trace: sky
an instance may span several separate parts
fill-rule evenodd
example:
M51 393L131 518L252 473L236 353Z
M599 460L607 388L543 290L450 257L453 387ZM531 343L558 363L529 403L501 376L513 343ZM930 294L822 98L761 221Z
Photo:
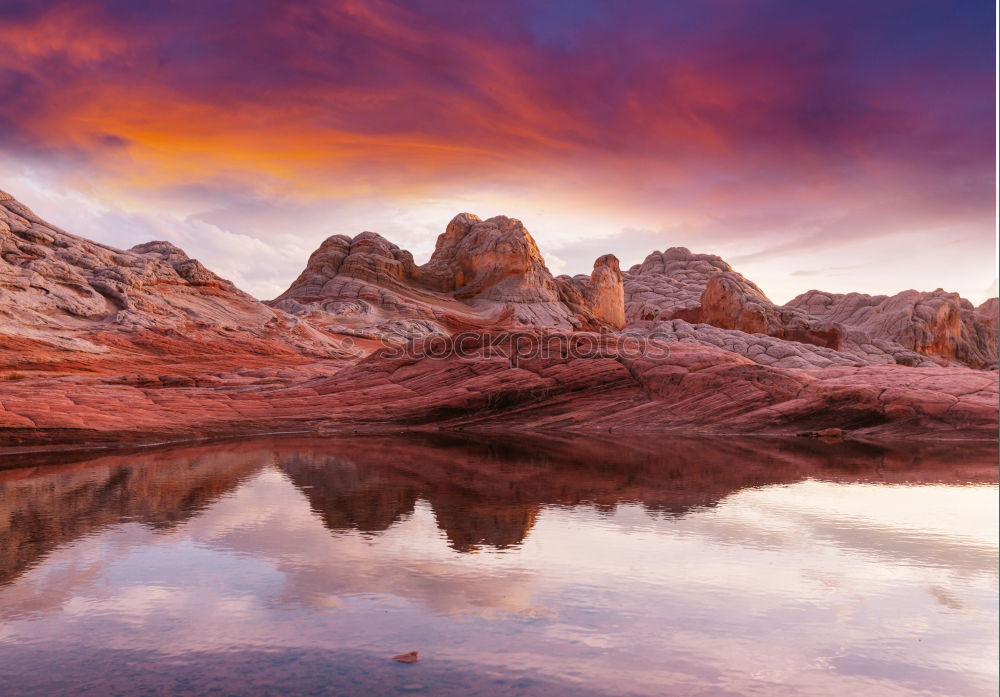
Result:
M595 258L610 251L628 268L653 251L678 246L720 255L779 303L809 289L890 294L907 289L956 291L977 303L998 292L995 211L995 7L989 2L922 0L660 0L544 2L531 0L331 0L327 2L244 0L0 0L0 186L65 230L123 248L154 239L167 239L258 298L282 293L326 236L376 230L425 262L448 221L458 212L519 217L533 234L553 273L589 273Z

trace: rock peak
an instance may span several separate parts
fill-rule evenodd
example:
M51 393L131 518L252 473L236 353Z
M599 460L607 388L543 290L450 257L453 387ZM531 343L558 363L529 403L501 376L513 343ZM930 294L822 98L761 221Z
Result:
M141 254L156 254L165 257L188 260L189 258L185 251L171 242L159 240L134 245L129 251Z
M592 272L584 292L584 296L590 309L601 322L615 329L623 329L626 325L624 301L623 278L620 269L619 260L612 254L606 254L595 260Z
M419 277L429 286L439 291L454 292L459 299L477 297L504 302L558 302L558 293L536 243L520 220L497 215L484 221L473 214L463 213L455 217L439 237L430 261L419 269Z

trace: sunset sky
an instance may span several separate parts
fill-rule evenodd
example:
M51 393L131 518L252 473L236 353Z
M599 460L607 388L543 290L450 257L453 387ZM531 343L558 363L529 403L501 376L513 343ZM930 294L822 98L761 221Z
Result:
M425 261L448 220L460 211L517 217L532 231L554 273L588 273L596 256L612 251L629 267L652 251L678 245L721 255L780 303L809 288L889 294L909 288L955 290L977 303L996 291L994 89L994 5L986 2L860 0L806 1L723 0L534 2L522 0L266 2L262 1L0 0L0 186L67 231L125 248L152 239L168 239L259 298L271 298L284 290L325 236L374 229Z

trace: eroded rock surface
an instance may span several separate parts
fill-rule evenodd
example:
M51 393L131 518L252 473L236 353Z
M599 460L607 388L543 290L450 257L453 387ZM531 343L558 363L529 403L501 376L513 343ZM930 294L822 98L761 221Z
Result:
M0 199L0 444L113 443L259 432L412 428L538 429L589 432L837 433L846 437L997 438L996 318L996 298L976 308L953 293L907 291L891 298L809 292L780 307L718 257L671 248L622 273L614 255L600 256L590 275L552 277L527 229L516 219L460 214L448 225L428 263L418 267L409 253L372 232L326 239L288 290L268 305L255 300L166 242L150 242L125 251L81 239L47 224L8 196Z
M781 339L786 347L763 353L778 359L796 357L785 365L804 368L825 363L808 357L824 356L841 365L849 363L871 365L895 363L913 367L957 363L976 368L995 368L997 359L996 300L988 301L978 308L954 293L905 291L894 296L871 296L855 293L839 295L810 290L783 306L774 305L756 285L735 271L725 262L714 255L694 254L684 248L671 248L664 252L655 252L624 274L624 289L628 327L676 334L669 322L679 320L702 327L697 331L710 342L753 358L746 350L762 342L731 337L729 341L707 327ZM825 348L842 355L806 348L802 344ZM774 364L766 356L755 352L768 364ZM692 330L681 332L690 338Z
M495 326L595 329L601 326L618 329L623 326L623 297L617 259L610 255L597 260L592 278L582 285L552 277L533 238L519 220L500 216L482 220L469 212L457 215L439 237L429 263L416 267L410 254L375 233L365 232L352 239L341 235L328 238L312 256L303 274L271 304L331 329L370 338L399 342L435 334L446 335L462 329Z
M646 327L648 322L679 320L752 334L759 334L836 349L840 348L840 333L836 328L795 308L780 307L771 302L759 287L735 271L718 256L703 254L693 254L685 248L671 248L663 252L653 252L642 264L632 267L625 275L625 291L626 313L630 326Z
M7 194L0 201L0 356L5 367L33 370L75 370L86 364L95 370L106 364L111 369L122 369L122 355L146 361L214 354L222 356L285 356L299 360L303 357L348 357L330 337L284 312L271 309L218 276L168 242L151 242L124 251L77 237L48 224Z
M609 254L598 258L590 275L564 276L557 277L556 281L559 286L562 300L579 315L592 319L594 323L613 329L622 329L626 326L623 277L617 257Z
M457 310L446 296L414 285L415 266L411 254L372 232L363 232L352 239L344 235L329 236L310 257L306 268L285 292L269 304L331 331L359 337L399 342L432 334L445 334L458 319L450 316L448 309Z
M518 353L524 332L504 341L494 337L466 343L461 354L438 354L421 339L403 356L385 348L331 374L305 379L295 372L229 381L221 380L211 386L146 382L82 376L8 382L1 401L0 424L8 444L47 442L96 442L303 430L341 430L409 427L553 430L588 432L702 432L792 434L838 427L853 437L996 438L998 386L993 372L953 367L912 368L898 365L832 367L818 370L784 369L759 364L730 351L682 341L638 348L625 335L546 331L537 336L553 348L524 356Z
M662 252L653 252L640 264L632 267L624 275L625 310L628 322L680 319L695 323L702 321L702 298L710 281L725 274L727 291L740 296L743 300L743 310L748 318L756 316L761 318L747 321L755 325L751 332L765 328L767 311L771 303L757 286L737 273L718 256L705 254L692 254L687 248L675 247ZM746 328L726 326L727 329Z
M869 347L898 354L900 349L949 361L955 361L976 368L997 367L997 337L996 298L986 302L977 309L957 294L938 289L932 292L905 291L892 296L872 296L858 293L831 294L813 290L794 298L787 307L804 310L809 316L841 327L846 340L856 351L872 352Z

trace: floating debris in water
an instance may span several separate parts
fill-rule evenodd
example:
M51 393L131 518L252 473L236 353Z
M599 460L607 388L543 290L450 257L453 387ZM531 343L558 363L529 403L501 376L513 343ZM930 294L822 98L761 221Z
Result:
M410 651L410 652L393 656L393 660L404 663L410 664L415 663L419 661L419 656L418 651Z

